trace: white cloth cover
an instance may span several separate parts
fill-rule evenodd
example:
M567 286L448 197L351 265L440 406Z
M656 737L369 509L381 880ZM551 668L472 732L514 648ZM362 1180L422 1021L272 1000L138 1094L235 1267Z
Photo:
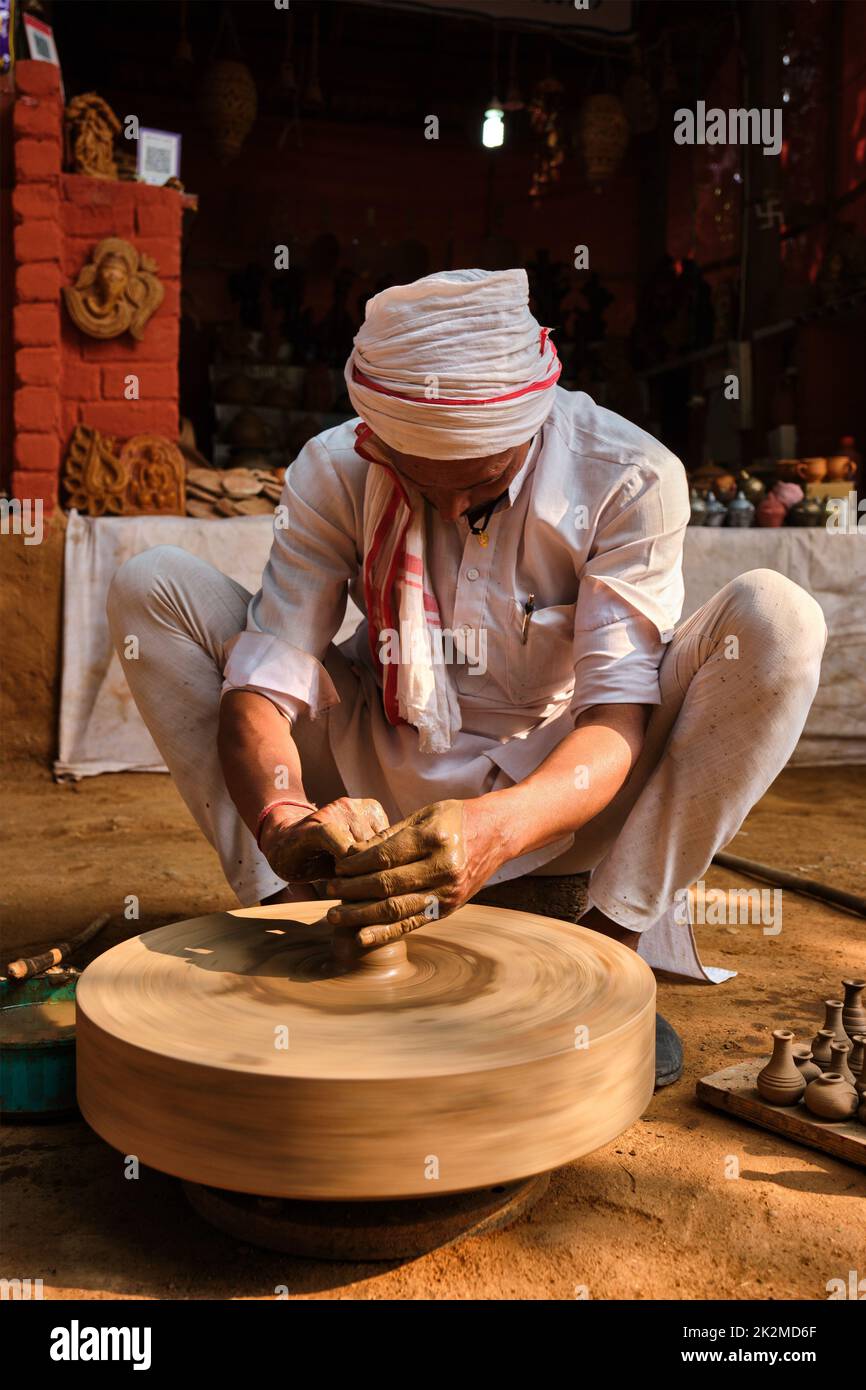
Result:
M349 397L357 413L385 443L402 453L433 459L465 459L493 455L527 441L537 432L550 410L561 367L547 328L542 328L529 310L528 278L523 268L496 272L470 269L436 273L407 285L388 288L368 301L365 318L344 371Z

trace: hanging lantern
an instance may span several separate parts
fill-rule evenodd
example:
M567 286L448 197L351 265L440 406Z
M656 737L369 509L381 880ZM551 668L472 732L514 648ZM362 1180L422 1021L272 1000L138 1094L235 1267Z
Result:
M632 132L637 135L649 133L656 128L658 117L658 101L642 70L640 50L634 49L632 55L632 66L633 70L624 83L622 91L622 101Z
M627 148L629 136L629 122L619 98L612 93L602 93L589 96L582 107L579 119L579 134L588 176L591 183L598 184L611 177L618 168Z
M218 156L222 161L227 162L236 158L255 121L257 110L257 90L248 66L240 61L220 59L211 64L205 73L199 91L199 106L204 119L211 131Z

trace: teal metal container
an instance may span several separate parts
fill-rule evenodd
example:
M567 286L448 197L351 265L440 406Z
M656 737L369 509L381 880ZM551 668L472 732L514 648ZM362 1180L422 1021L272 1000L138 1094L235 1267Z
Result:
M0 1112L4 1118L61 1115L76 1111L75 1042L75 993L80 972L69 970L58 977L44 976L18 984L6 979L0 980Z

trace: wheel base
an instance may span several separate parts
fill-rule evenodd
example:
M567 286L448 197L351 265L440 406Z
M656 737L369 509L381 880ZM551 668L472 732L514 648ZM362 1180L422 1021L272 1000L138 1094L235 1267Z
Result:
M377 1201L311 1201L260 1197L184 1182L183 1188L195 1212L227 1235L251 1244L299 1256L338 1261L386 1261L414 1258L467 1237L488 1234L519 1219L546 1193L550 1174L541 1174L524 1180L442 1197Z

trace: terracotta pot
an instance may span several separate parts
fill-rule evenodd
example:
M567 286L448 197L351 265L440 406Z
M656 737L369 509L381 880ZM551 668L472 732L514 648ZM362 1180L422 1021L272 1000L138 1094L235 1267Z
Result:
M846 1041L844 1044L835 1041L830 1044L831 1060L829 1071L833 1073L839 1073L853 1087L855 1083L855 1076L849 1065L848 1059L851 1048L851 1044Z
M866 982L859 980L843 980L844 998L841 1018L842 1026L848 1038L852 1040L855 1034L866 1034L866 1008L863 1003L863 996L866 989Z
M843 481L853 479L857 471L855 461L846 455L832 456L827 459L826 481Z
M822 1028L832 1030L836 1042L843 1043L848 1041L842 1016L844 1007L843 1001L835 999L824 1000L825 1018Z
M768 1103L784 1106L794 1106L803 1096L806 1089L806 1081L795 1064L792 1053L793 1033L786 1030L775 1030L773 1034L774 1042L773 1054L769 1062L757 1075L756 1084L759 1094Z
M809 483L820 483L824 478L827 471L827 459L822 457L810 457L798 461L797 475L801 481Z
M794 1062L807 1084L811 1081L822 1075L822 1071L812 1058L812 1052L807 1044L797 1045L792 1050Z
M786 482L796 482L799 477L800 460L796 459L779 459L775 466L775 471L777 479Z
M837 1073L827 1072L807 1085L804 1098L806 1106L812 1114L824 1119L837 1122L849 1119L856 1113L858 1105L857 1092Z
M817 1033L811 1044L812 1059L822 1073L830 1070L830 1044L836 1039L832 1029L822 1028Z
M770 528L782 526L787 514L787 508L779 497L772 492L758 502L756 509L755 519L758 527Z

